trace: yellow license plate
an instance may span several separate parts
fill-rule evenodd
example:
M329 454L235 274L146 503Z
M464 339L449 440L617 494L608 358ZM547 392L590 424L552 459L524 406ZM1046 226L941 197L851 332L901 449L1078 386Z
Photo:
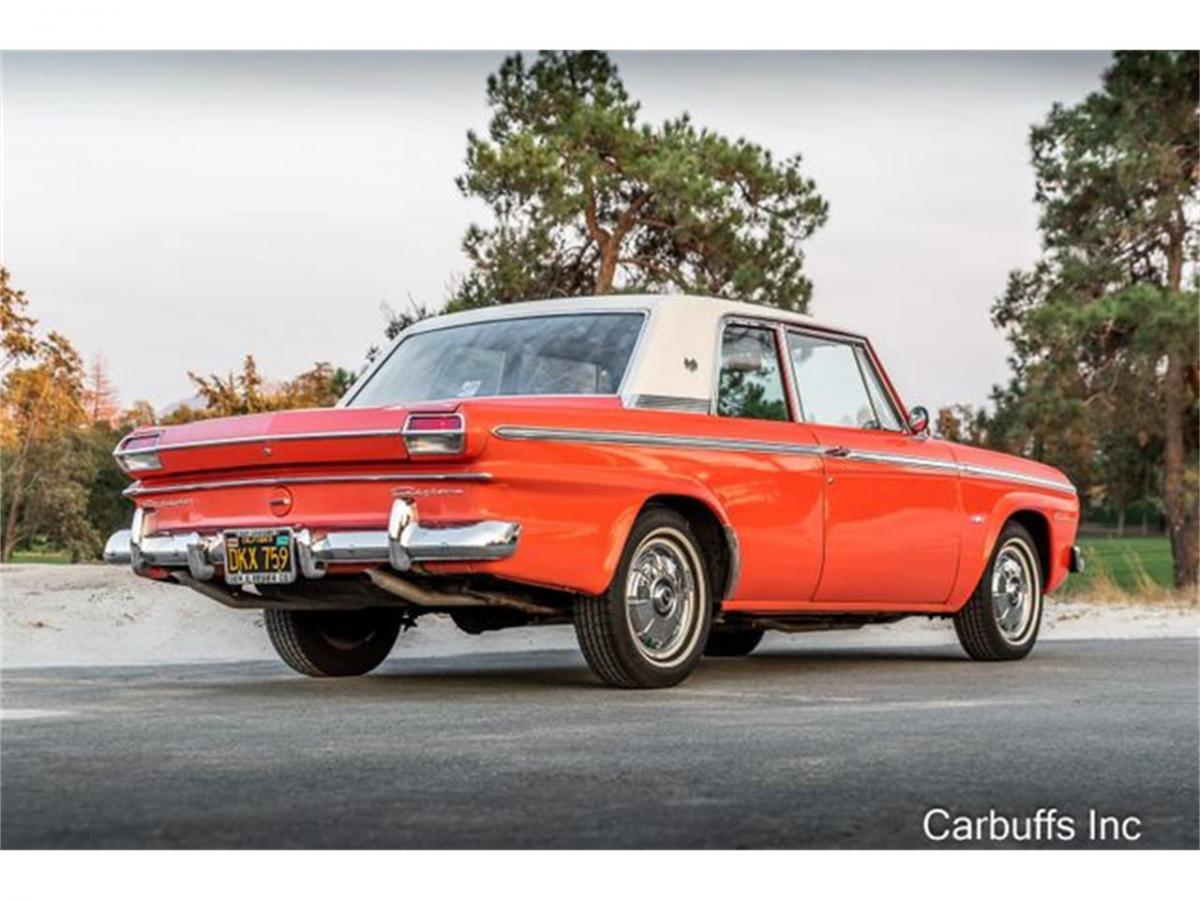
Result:
M224 533L225 569L225 581L230 584L260 583L265 584L280 584L294 582L296 575L293 533L288 529L266 529L228 531Z

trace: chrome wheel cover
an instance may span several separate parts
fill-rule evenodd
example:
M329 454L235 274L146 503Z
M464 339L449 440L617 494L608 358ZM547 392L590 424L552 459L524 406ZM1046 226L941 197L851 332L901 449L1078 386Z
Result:
M665 666L686 655L695 645L698 635L701 604L705 602L703 581L700 575L700 561L685 537L673 528L659 528L643 538L633 554L625 585L625 601L626 619L634 645L642 657L654 665Z
M991 588L993 615L1003 638L1011 644L1020 644L1028 635L1036 622L1041 600L1039 568L1029 547L1020 539L1012 539L1003 545L999 551L992 569Z

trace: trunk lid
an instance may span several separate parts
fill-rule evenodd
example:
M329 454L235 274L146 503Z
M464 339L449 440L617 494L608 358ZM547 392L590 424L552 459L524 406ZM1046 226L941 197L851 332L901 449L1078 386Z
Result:
M196 472L345 464L393 463L409 459L401 433L410 410L397 407L384 408L295 410L198 421L186 424L137 430L125 438L114 452L119 458L149 451L156 453L162 468L130 472L131 476L152 480Z

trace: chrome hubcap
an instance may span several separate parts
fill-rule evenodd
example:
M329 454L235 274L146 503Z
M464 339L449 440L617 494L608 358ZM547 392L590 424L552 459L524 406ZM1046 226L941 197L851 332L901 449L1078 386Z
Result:
M1024 546L1017 542L1011 542L1003 547L998 555L993 569L991 589L994 616L1001 632L1009 641L1018 642L1028 633L1036 613L1038 585L1033 562Z
M627 620L637 648L646 659L656 663L666 662L686 651L694 634L698 611L699 591L691 554L669 529L649 534L638 547L628 573L625 589Z

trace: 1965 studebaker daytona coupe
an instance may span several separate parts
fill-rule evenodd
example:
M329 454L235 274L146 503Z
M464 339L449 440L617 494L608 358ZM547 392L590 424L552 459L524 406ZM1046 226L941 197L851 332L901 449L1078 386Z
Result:
M136 505L132 526L109 539L105 557L151 579L176 582L234 608L263 608L269 636L285 663L310 676L363 675L386 659L400 631L428 612L446 613L467 633L531 624L573 622L585 658L602 681L622 687L662 687L685 679L701 657L750 654L767 628L791 631L852 627L918 614L951 617L964 650L975 660L1012 660L1028 654L1038 633L1044 595L1079 568L1077 492L1059 471L1036 462L933 439L922 407L906 410L865 337L796 315L742 303L694 297L621 296L526 303L432 318L405 330L335 408L255 415L136 430L114 452L135 482L126 491Z

